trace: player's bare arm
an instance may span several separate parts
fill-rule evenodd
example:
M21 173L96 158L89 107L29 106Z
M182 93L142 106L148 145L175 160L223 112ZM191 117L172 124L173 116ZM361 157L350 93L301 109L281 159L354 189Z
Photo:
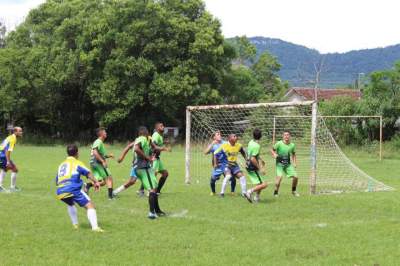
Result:
M140 143L139 143L135 145L134 146L134 150L139 157L148 161L151 161L152 160L151 157L150 157L146 155L145 154L142 149Z
M107 167L107 163L105 159L104 160L100 154L97 149L93 149L93 154L95 157L97 161L101 162L101 163L105 168Z
M129 150L133 148L134 144L134 142L129 143L126 147L125 147L117 161L119 163L121 163L124 159Z

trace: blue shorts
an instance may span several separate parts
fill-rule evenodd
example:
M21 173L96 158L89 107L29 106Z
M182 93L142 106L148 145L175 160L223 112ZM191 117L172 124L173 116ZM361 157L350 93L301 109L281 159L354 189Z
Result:
M57 190L57 198L61 200L67 204L71 206L75 203L77 203L80 207L84 207L85 206L90 202L90 198L89 197L84 191L80 190L74 190L76 191L66 192L58 192Z
M5 157L0 157L0 168L6 170L7 166L7 158ZM15 165L14 164L11 160L10 163L11 165Z
M237 174L242 172L242 171L238 165L233 166L229 165L227 166L226 166L224 171L225 173L225 175L229 175L233 176L237 175Z
M220 175L223 175L225 171L223 170L227 167L224 165L221 165L217 166L217 167L213 169L212 173L212 177L216 177L214 178L220 177Z
M139 178L137 176L137 166L133 166L131 169L130 175L131 179L135 179Z

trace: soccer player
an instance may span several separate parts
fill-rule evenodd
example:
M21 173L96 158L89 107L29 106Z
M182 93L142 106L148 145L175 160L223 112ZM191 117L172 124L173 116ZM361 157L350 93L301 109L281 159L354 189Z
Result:
M137 179L138 179L137 176L136 170L137 168L135 164L135 156L133 160L133 165L130 172L130 176L128 180L122 185L113 191L113 195L115 196L124 191L136 183ZM127 153L134 147L135 143L136 142L131 142L125 147L121 155L118 159L117 161L118 163L122 163Z
M253 134L253 138L248 144L248 154L247 169L251 182L256 186L248 190L245 196L250 203L252 202L252 193L256 193L254 199L255 203L259 201L261 191L265 189L268 185L266 181L265 173L261 173L264 171L262 169L265 164L260 157L260 140L262 136L262 133L260 129L254 129Z
M276 178L274 196L278 197L279 190L283 175L285 175L289 178L292 178L292 195L297 197L300 196L296 190L298 182L297 174L295 169L297 166L297 161L295 144L291 141L291 137L290 132L286 131L283 134L283 139L275 144L271 150L271 154L276 160Z
M3 188L3 181L7 171L11 169L11 177L10 192L16 192L21 190L16 186L16 181L17 177L18 169L11 159L11 154L13 151L18 138L22 137L23 131L21 127L14 127L11 135L10 135L4 140L0 146L0 169L1 167L0 174L0 192L6 192L7 190Z
M101 127L96 130L97 140L93 143L91 151L91 155L90 164L92 172L95 178L100 182L101 186L107 185L108 189L108 196L110 200L114 198L113 195L113 180L110 172L108 166L106 159L109 158L114 158L113 154L107 154L104 144L104 142L107 137L107 133L105 129ZM89 182L86 185L86 192L88 192L90 188L93 184Z
M149 137L149 133L146 127L143 126L139 128L139 137L135 141L133 147L134 147L135 157L134 167L136 167L135 173L138 179L140 179L145 189L149 191L149 210L148 219L154 219L160 216L165 216L166 214L160 209L158 201L157 188L157 179L151 164L154 159L152 155L152 150L160 150L160 147L156 147Z
M96 211L94 205L86 193L82 189L83 182L80 177L85 176L92 181L96 191L100 189L100 184L93 176L89 170L82 162L78 160L79 155L77 146L72 144L67 146L67 150L68 158L60 164L56 178L57 192L57 198L67 204L68 212L74 228L79 229L77 211L75 204L76 203L81 207L87 208L87 216L93 231L98 232L104 232L98 225Z
M212 161L213 170L211 175L210 184L211 190L211 194L213 197L216 193L216 181L219 180L221 175L224 175L224 170L226 166L222 163L226 161L227 160L224 160L225 153L221 152L220 152L216 155L217 161L218 162L214 162L214 152L224 143L226 143L222 138L220 131L216 131L213 135L213 140L211 144L204 150L205 155L207 155L211 153L213 154ZM231 194L234 194L236 185L236 179L232 176L230 180L231 184ZM216 167L213 166L216 165Z
M237 142L238 138L235 134L230 134L228 138L228 142L223 144L214 152L214 165L215 169L217 166L215 162L217 162L217 154L222 151L225 155L223 158L223 164L227 165L224 170L225 176L223 180L222 185L220 196L224 198L225 189L228 181L233 177L238 178L240 182L242 195L246 194L246 179L244 175L237 162L237 157L240 152L246 161L246 154L241 144Z
M153 162L152 166L156 175L159 173L161 174L156 191L159 195L161 192L161 190L165 183L169 175L168 171L167 170L164 166L160 158L161 152L164 151L170 151L170 149L164 146L163 131L164 133L164 124L161 122L157 122L155 125L155 131L152 136L151 140L159 149L153 151L154 155L155 155L155 159Z

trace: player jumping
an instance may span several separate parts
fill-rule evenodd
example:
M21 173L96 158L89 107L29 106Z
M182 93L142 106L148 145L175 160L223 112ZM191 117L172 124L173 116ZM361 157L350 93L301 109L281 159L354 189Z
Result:
M260 157L260 140L262 136L262 131L256 128L253 132L253 140L250 141L248 145L248 154L247 169L251 182L256 186L253 188L248 190L245 196L251 204L252 200L251 197L252 193L256 193L254 199L255 203L259 201L261 191L265 189L268 185L266 181L265 172L264 174L262 169L265 164Z
M295 169L297 166L297 161L295 148L295 144L291 142L291 137L290 132L286 131L283 134L283 140L279 141L275 144L271 150L271 154L276 160L276 178L274 196L278 198L279 190L283 175L285 174L287 177L292 178L292 195L297 197L300 196L296 190L298 182L297 174Z
M21 190L16 186L16 181L17 177L18 169L11 159L11 153L13 152L15 144L17 143L17 138L22 137L23 131L21 127L14 127L11 135L10 135L4 140L0 146L0 169L1 167L0 174L0 192L6 192L6 189L3 188L3 181L7 171L11 169L11 177L10 192L16 192Z
M241 144L237 142L238 137L234 134L230 134L228 138L228 142L221 145L214 153L214 162L217 162L217 154L222 151L224 154L223 160L223 164L227 165L224 170L225 176L223 180L222 185L220 196L224 198L225 189L228 181L233 177L238 178L240 182L242 195L245 195L246 191L246 179L244 175L237 162L237 157L240 152L246 161L247 156ZM215 163L214 167L216 168L217 166Z
M96 211L94 205L87 194L82 189L83 182L80 177L85 176L93 182L93 185L96 191L100 188L100 184L93 176L89 170L82 162L78 160L79 155L77 146L72 144L67 146L67 152L68 156L65 161L62 162L59 167L56 179L57 191L57 198L59 199L68 205L68 212L74 228L79 229L77 211L75 204L76 203L81 207L87 208L87 216L93 231L98 232L104 232L98 225Z
M210 180L211 194L213 197L216 193L216 181L219 180L221 175L224 175L224 170L226 166L222 163L227 160L222 159L225 155L221 150L216 156L217 161L215 163L214 160L214 152L218 149L219 149L222 144L227 142L222 139L220 131L216 131L213 135L213 140L211 144L207 147L205 151L204 150L205 155L212 153L213 154L212 161L212 166L217 165L213 169ZM235 177L232 176L230 180L231 184L231 193L234 194L236 185L236 181Z

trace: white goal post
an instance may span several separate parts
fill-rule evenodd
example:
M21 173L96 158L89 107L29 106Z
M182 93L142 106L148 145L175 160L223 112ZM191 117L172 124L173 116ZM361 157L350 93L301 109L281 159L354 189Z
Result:
M376 180L361 170L342 152L325 124L324 116L318 116L317 103L313 101L305 101L303 102L284 102L203 106L188 106L186 112L186 136L185 159L185 182L189 185L194 179L198 182L208 182L211 171L211 159L202 152L211 141L212 135L219 130L224 138L233 133L239 136L239 142L246 146L251 137L253 129L258 128L262 130L263 136L261 141L262 151L261 155L267 163L267 177L274 177L274 162L270 155L269 151L273 144L284 131L289 131L296 146L296 153L299 161L297 171L301 180L308 178L309 182L300 181L308 184L310 193L314 194L357 191L383 191L392 190L392 188ZM244 159L239 162L244 167Z

